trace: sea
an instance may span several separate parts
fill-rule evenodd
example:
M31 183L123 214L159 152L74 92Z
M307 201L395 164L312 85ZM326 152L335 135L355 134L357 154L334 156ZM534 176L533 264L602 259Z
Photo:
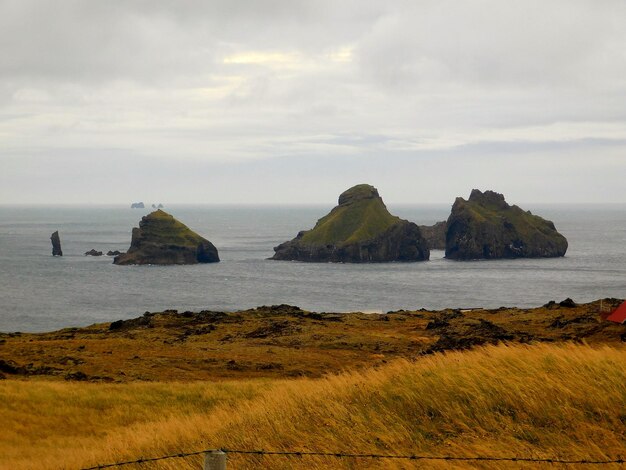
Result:
M546 259L455 261L444 259L444 251L432 250L430 261L409 263L349 264L272 261L273 247L294 237L298 231L311 228L332 206L261 206L167 205L165 210L213 243L219 249L220 263L182 266L117 266L109 256L93 257L83 255L89 249L126 251L129 247L132 229L151 208L135 209L120 205L60 206L0 206L0 332L40 332L137 317L148 311L162 311L166 309L232 311L265 305L288 304L319 312L387 312L401 309L496 308L501 306L534 307L569 297L580 303L607 297L626 298L626 205L568 205L526 204L524 208L553 221L560 232L568 239L569 247L565 257ZM432 224L448 217L451 205L387 205L391 212L419 224ZM50 234L59 230L64 257L52 257Z

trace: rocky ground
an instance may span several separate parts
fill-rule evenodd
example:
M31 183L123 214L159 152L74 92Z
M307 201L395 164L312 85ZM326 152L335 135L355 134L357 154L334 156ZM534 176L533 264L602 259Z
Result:
M327 373L379 365L397 357L414 358L427 354L502 342L547 342L572 341L593 344L625 344L626 326L605 321L600 312L600 301L577 305L569 299L560 303L551 302L539 308L527 309L510 308L465 310L461 309L398 311L385 314L307 312L293 306L280 305L235 312L179 312L172 310L155 313L147 312L139 318L39 334L15 333L0 333L0 378L17 377L28 379L92 381L96 382L163 381L182 381L235 378L317 377ZM604 311L622 302L615 299L603 299Z

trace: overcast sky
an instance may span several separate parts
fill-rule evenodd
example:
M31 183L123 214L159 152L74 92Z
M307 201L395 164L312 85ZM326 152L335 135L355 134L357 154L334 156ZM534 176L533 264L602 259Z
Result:
M626 202L626 3L622 0L532 0L402 1L386 0L164 1L0 0L0 203L128 203L135 201L174 203L327 203L352 184L366 182L376 186L387 203L451 203L457 195L467 197L472 188L498 190L511 202Z

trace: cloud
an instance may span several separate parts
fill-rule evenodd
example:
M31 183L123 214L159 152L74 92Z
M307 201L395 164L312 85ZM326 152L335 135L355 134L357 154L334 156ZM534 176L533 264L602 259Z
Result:
M438 173L450 173L446 152L454 154L457 167L472 168L479 157L472 149L493 149L523 157L540 169L538 157L566 162L570 153L580 159L582 149L593 149L595 159L611 154L611 163L626 137L626 31L619 20L626 16L626 4L617 0L498 1L494 0L346 1L202 1L166 2L115 0L103 2L32 0L0 0L0 163L6 175L3 198L16 200L32 172L52 173L59 158L82 171L127 162L143 185L151 182L140 169L150 161L150 176L167 178L174 167L183 180L202 167L249 183L246 168L261 168L275 184L286 186L287 173L304 187L367 177L369 167L409 183L411 173L425 164ZM333 165L345 172L365 161L370 165L355 175L328 175ZM64 192L64 199L83 200L84 185L69 185L75 193ZM94 178L90 192L106 197L106 184ZM196 191L178 187L179 200L197 199ZM447 194L460 184L459 178L440 182ZM387 160L393 161L398 171L384 172ZM565 168L572 179L580 167ZM302 181L301 173L313 181L309 184ZM241 196L257 199L244 191Z
M469 1L461 3L449 0L413 2L380 18L360 44L363 67L384 82L391 79L396 84L404 81L419 84L433 79L476 84L480 87L505 86L509 84L526 86L578 85L595 76L615 75L623 71L624 64L619 60L602 61L602 55L614 52L623 57L624 53L615 46L625 37L618 14L626 12L626 6L620 2L555 1L548 4L534 0L523 2ZM602 71L584 68L592 64L603 67Z

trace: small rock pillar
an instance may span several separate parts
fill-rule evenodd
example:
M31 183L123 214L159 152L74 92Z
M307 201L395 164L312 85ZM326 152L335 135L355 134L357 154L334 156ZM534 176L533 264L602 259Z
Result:
M58 231L55 231L50 237L52 245L52 255L55 256L63 256L60 239Z

